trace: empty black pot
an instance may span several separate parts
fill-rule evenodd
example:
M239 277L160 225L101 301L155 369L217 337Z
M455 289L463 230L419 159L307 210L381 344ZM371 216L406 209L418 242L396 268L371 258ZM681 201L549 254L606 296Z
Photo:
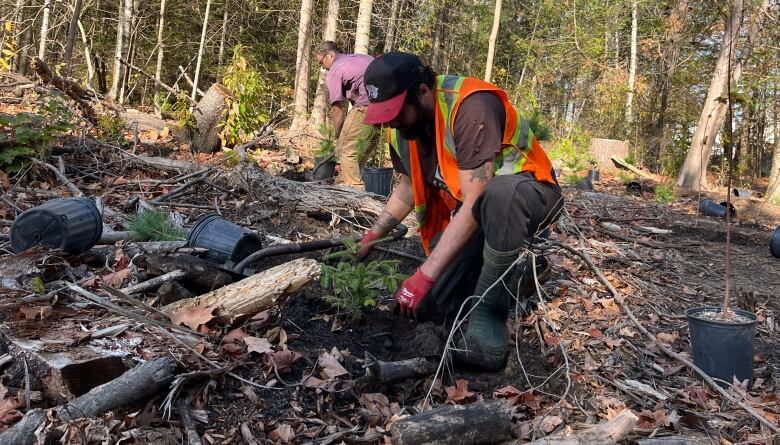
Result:
M699 210L703 215L725 218L726 214L726 202L718 204L713 201L709 199L705 199L700 202L699 206ZM732 204L730 207L731 213L731 217L736 217L736 209Z
M643 187L641 183L637 181L632 181L626 184L626 191L631 194L640 194L640 196L643 192Z
M751 195L751 191L746 189L734 188L733 188L732 192L735 197L745 198L749 198Z
M732 310L737 314L749 318L749 322L739 323L727 322L719 320L705 320L698 317L705 312L723 313L720 307L700 307L691 309L686 312L688 320L691 345L694 363L711 377L719 379L731 384L734 376L741 381L753 378L753 359L756 331L757 316L747 311L736 309ZM720 382L724 386L728 386Z
M769 243L770 251L775 258L780 258L780 226L778 226L773 233Z
M219 264L224 264L229 261L238 262L250 254L262 248L261 238L256 234L223 218L218 214L210 214L204 216L196 222L189 234L187 240L187 246L207 248L206 258Z
M600 179L600 171L598 170L588 170L588 179L592 182L594 183L599 181Z
M13 251L17 253L38 245L48 245L60 249L69 254L79 254L93 247L101 237L103 229L102 217L98 209L90 199L83 197L76 198L62 198L54 199L24 212L17 217L11 228L10 238Z
M583 179L576 183L574 187L579 190L586 191L593 191L594 189L593 183L589 177Z
M389 196L392 190L393 170L392 168L363 168L363 178L365 190L372 193L386 197Z
M313 169L313 178L316 180L323 180L332 178L335 174L336 162L333 155L330 155L325 157L315 157L315 165Z

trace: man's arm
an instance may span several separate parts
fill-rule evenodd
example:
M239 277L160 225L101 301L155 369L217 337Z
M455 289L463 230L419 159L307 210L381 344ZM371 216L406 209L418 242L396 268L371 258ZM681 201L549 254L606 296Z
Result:
M380 237L384 236L397 226L411 211L414 206L413 196L410 178L405 175L400 175L400 180L393 191L380 215L370 230L375 233Z
M345 101L340 101L332 104L331 109L332 120L334 128L334 134L337 139L340 135L345 119L346 114L345 109Z
M484 190L487 184L493 178L493 162L489 161L474 169L468 170L459 170L459 176L463 198L462 205L445 230L435 248L420 269L424 274L436 280L463 248L479 227L472 214L472 208L475 202Z

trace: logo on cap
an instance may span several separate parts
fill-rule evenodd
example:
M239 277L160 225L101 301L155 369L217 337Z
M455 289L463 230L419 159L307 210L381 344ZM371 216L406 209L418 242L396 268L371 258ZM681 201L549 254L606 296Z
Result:
M377 87L373 85L366 85L367 94L370 100L371 98L372 100L377 98L379 93L378 87Z

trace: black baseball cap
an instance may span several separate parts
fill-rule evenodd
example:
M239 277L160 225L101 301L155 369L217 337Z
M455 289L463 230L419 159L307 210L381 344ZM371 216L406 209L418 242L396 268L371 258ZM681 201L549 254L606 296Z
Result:
M416 55L403 52L389 52L379 56L368 65L364 75L364 82L369 102L363 123L372 125L387 123L396 117L402 108L408 89L414 85L422 76L424 72L424 66Z

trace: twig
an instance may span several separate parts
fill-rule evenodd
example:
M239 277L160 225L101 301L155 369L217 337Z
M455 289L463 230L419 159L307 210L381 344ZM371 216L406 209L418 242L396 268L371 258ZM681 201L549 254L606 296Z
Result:
M148 280L138 283L132 286L126 287L120 290L125 294L130 295L136 293L140 293L160 286L166 282L184 277L187 273L178 269Z
M183 97L187 99L192 106L197 105L197 102L185 94L181 94L180 95L181 91L177 91L173 88L159 80L142 69L118 57L115 58L122 64L138 72L149 79L154 81L155 83L163 88L178 98L179 97Z
M162 320L167 320L168 316L157 309L118 290L112 288L102 283L101 289L115 297L132 305L148 313L161 317ZM173 329L178 327L172 324L169 327Z
M30 410L31 406L30 387L30 382L28 364L26 359L23 359L24 368L25 374L24 378L25 392L25 398L26 410Z
M202 445L201 439L198 433L190 411L186 401L184 398L179 398L177 402L177 406L182 425L186 433L186 445Z
M69 179L59 169L52 165L34 158L32 158L33 163L37 165L45 167L52 171L60 182L67 187L71 194L75 196L84 196L83 192Z
M162 195L152 200L151 203L156 205L180 193L188 188L205 180L209 173L207 172L195 178L190 180L169 192Z
M761 423L775 433L780 434L780 429L773 423L768 420L754 409L747 403L737 399L731 395L719 385L708 375L691 361L674 351L666 345L658 340L656 336L645 328L635 316L624 300L622 296L606 278L600 269L595 265L586 251L580 251L570 246L556 242L553 243L581 259L592 269L602 283L610 292L616 301L632 322L641 332L658 346L668 356L677 360L695 372L709 385L713 388L725 399L733 403L737 404Z

